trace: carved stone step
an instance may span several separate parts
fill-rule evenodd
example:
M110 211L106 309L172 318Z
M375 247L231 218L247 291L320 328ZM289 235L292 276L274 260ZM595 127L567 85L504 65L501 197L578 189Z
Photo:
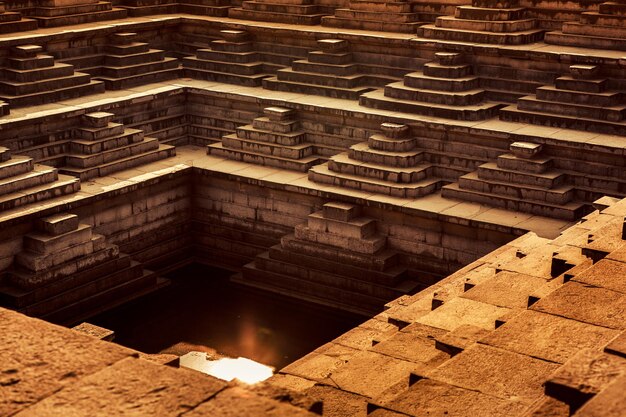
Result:
M372 148L366 143L360 143L351 146L348 154L351 159L358 161L403 168L414 167L423 160L423 152L418 150L400 151L386 151Z
M377 222L373 219L362 217L353 218L348 221L344 221L326 218L322 212L311 213L307 218L307 225L310 230L316 231L322 233L329 233L354 238L365 238L375 235L377 230Z
M436 78L464 78L472 75L472 66L467 64L453 65L443 65L439 63L433 62L428 63L424 64L423 73L426 76Z
M586 105L570 103L545 101L536 98L532 96L527 96L518 99L518 109L534 112L558 114L567 116L610 121L611 122L619 122L623 121L626 114L626 105L611 107L597 107L590 105Z
M406 33L415 34L419 27L425 23L423 22L390 22L378 20L360 20L352 18L341 18L334 16L325 16L321 18L322 26L351 29L375 31L389 32Z
M230 73L240 75L255 75L262 72L264 65L261 61L252 61L243 63L237 62L227 62L213 61L191 57L187 57L183 59L183 63L186 68L200 69L206 71L220 72L226 68L227 68Z
M404 76L404 84L408 87L419 89L439 91L457 92L478 89L480 84L479 78L474 76L469 76L457 78L441 78L429 76L420 71L416 72L410 73Z
M502 169L494 163L487 163L480 166L477 171L479 178L489 181L494 181L508 183L528 185L536 187L549 188L557 187L565 183L565 175L559 172L551 171L540 173L527 173L511 170Z
M508 170L533 173L543 173L552 168L553 162L551 158L545 158L537 157L530 159L517 157L512 154L504 154L497 157L497 167Z
M624 94L616 91L608 91L597 93L563 90L550 86L543 86L536 89L536 96L538 100L547 101L576 104L604 107L612 107L624 102Z
M305 94L311 94L335 98L339 98L351 100L356 100L363 94L374 89L371 87L359 87L345 88L333 86L327 86L323 85L324 81L320 79L319 84L308 84L301 81L292 81L280 80L275 77L270 77L263 80L263 87L270 90L278 91L297 92Z
M23 241L23 246L25 250L43 255L51 255L58 251L89 242L92 240L92 226L85 224L80 224L77 228L61 234L56 235L52 235L45 233L35 232L25 235Z
M241 75L229 73L211 71L207 71L195 68L184 68L184 76L190 78L206 80L252 87L256 87L260 86L265 78L272 77L272 74L267 74Z
M158 139L154 138L145 138L141 141L132 143L121 147L108 149L97 153L87 154L72 154L66 155L66 163L69 167L84 168L89 168L109 163L110 162L158 149L159 146Z
M15 95L1 95L0 99L7 101L11 104L12 107L19 107L31 105L37 105L82 96L104 92L104 83L97 81L90 81L89 83L71 86L64 88L57 88L47 91L35 92L30 94L14 96Z
M253 120L252 125L253 129L257 130L274 132L279 133L295 133L301 130L300 122L296 120L277 121L273 121L268 117L258 117ZM245 127L241 127L241 129L245 129Z
M281 132L255 129L252 125L247 125L236 128L236 133L238 138L243 139L269 143L285 146L293 146L298 145L306 139L306 134L304 131L298 130L283 133Z
M506 33L512 33L525 31L529 31L535 28L537 21L534 19L510 20L496 20L492 21L459 19L449 16L441 16L436 19L435 23L436 27L441 28L461 30L485 32Z
M485 91L480 89L476 89L459 91L439 91L408 87L402 83L398 82L389 84L385 86L384 93L386 97L397 98L403 100L441 104L452 106L466 106L475 105L484 101Z
M425 25L420 27L419 31L424 38L437 39L448 41L476 43L488 44L511 45L519 45L537 42L543 40L544 30L528 30L511 33L503 33L480 31L455 29L439 27L432 25Z
M9 158L9 159L2 160L0 157L1 162L0 163L0 180L8 178L27 173L33 170L34 166L33 158L22 156L15 156L11 157L9 153Z
M207 146L207 152L211 155L222 157L234 160L258 164L259 165L269 166L304 172L308 171L311 167L320 163L320 158L314 155L297 160L268 155L225 148L221 143L215 143Z
M52 198L76 192L80 189L80 184L78 179L71 177L59 175L58 180L54 182L37 186L18 192L0 196L0 210L6 210L21 206L40 202Z
M124 134L125 130L124 125L120 123L108 122L106 126L102 127L79 127L74 129L74 137L78 139L89 141L94 141L103 139L114 136L118 136ZM108 115L106 118L107 119L111 118ZM84 123L87 125L90 123Z
M346 152L332 156L329 160L328 165L329 170L339 173L363 177L372 178L388 182L408 184L418 182L432 175L432 165L426 164L404 167L398 167L387 165L378 164L371 162L365 162L350 158Z
M556 79L555 84L556 88L562 90L578 91L592 93L603 93L606 89L609 82L605 79L581 79L570 76L561 76Z
M293 159L302 159L310 156L314 154L314 147L310 144L305 143L287 146L288 145L277 145L263 141L256 141L240 138L235 135L227 135L222 137L222 143L225 148L241 150L247 152L266 155L275 156L282 158Z
M273 22L293 24L304 25L318 25L320 22L323 14L314 14L308 15L280 13L267 11L253 10L249 10L241 8L231 8L229 11L229 17L237 19L251 20Z
M24 83L40 81L46 79L53 78L68 77L74 75L74 67L71 65L60 63L54 63L53 65L45 68L22 69L4 68L2 71L3 78L12 82L19 83Z
M324 233L317 230L313 229L306 225L302 224L294 226L294 235L296 239L302 240L325 245L346 249L350 251L371 255L384 248L386 241L386 237L378 235L370 235L357 238L335 234Z
M55 168L42 165L34 165L31 170L8 177L5 177L0 180L0 196L6 195L30 188L50 183L57 179L57 171Z
M37 81L25 82L14 82L6 80L0 81L0 92L8 97L11 96L23 96L44 91L48 91L56 89L61 89L89 83L90 79L90 75L76 72L71 75L52 78L50 77L46 77Z
M526 18L526 9L521 7L511 8L494 8L476 7L467 5L457 6L455 12L455 17L460 19L492 21L503 21L520 20Z
M318 63L301 60L297 60L292 63L292 70L296 72L303 72L323 74L330 74L338 76L348 76L353 75L358 72L359 67L355 64L336 64ZM281 78L279 74L279 79Z
M396 152L402 153L412 151L416 146L416 138L390 138L384 135L374 134L369 137L367 143L369 147L373 149L391 153Z

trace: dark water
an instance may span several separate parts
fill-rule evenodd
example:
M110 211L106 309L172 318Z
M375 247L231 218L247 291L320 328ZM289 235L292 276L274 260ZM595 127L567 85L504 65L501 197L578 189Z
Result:
M239 286L228 281L229 272L201 265L190 265L167 275L172 281L172 285L156 293L91 319L90 322L115 331L117 343L148 353L169 352L181 354L189 350L209 351L213 349L222 354L233 357L243 356L279 369L290 363L362 322L362 318L339 311Z

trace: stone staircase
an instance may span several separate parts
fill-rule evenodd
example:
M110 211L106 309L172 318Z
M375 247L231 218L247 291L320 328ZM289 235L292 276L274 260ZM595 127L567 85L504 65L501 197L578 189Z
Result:
M185 77L250 86L260 86L263 79L271 76L268 70L274 70L281 67L262 62L259 54L255 49L248 32L236 30L220 30L220 35L222 39L211 41L209 49L198 49L195 56L186 57L182 59Z
M165 50L151 49L148 43L138 42L136 33L128 32L110 34L110 44L106 45L103 60L103 65L99 69L99 75L93 78L103 81L107 90L118 90L137 85L162 81L179 77L178 59L171 57L165 57Z
M166 282L156 277L152 272L144 270L141 264L132 260L128 255L121 254L117 246L107 242L104 236L93 233L92 226L80 223L76 214L62 213L37 220L35 231L24 236L23 241L23 250L16 255L13 267L6 271L5 278L0 281L0 303L28 315L59 323L78 319L130 300L162 286Z
M626 37L626 4L622 1L617 0L603 3L599 5L598 11L592 11L582 12L579 17L579 21L572 21L564 22L560 31L546 33L545 42L551 44L599 49L612 49L626 51L626 45L624 41Z
M241 7L234 7L228 10L228 17L238 19L273 22L304 25L316 25L320 24L322 16L324 16L319 7L313 0L260 0L252 1L248 0L242 2Z
M125 18L127 15L127 10L120 8L114 8L110 2L95 0L40 0L29 16L37 21L40 27L55 27L69 25L73 25Z
M244 266L241 274L232 277L234 281L247 285L265 289L321 304L335 306L364 315L379 312L386 301L417 291L424 286L408 278L406 269L399 264L397 252L386 248L386 238L377 232L376 220L361 215L359 206L340 203L328 203L323 206L323 210L309 215L307 224L296 225L293 235L283 236L280 245L273 246L270 250L257 256L253 262Z
M384 93L380 91L374 91L363 94L359 100L360 104L368 107L461 120L480 120L494 116L503 105L485 100L485 91L480 88L480 78L473 75L472 65L464 63L463 55L459 53L447 52L438 52L436 54L437 61L424 64L423 70L410 73L404 76L404 81L390 84L385 86Z
M447 185L442 188L442 197L461 199L517 211L527 212L544 216L572 220L580 218L587 210L586 204L576 200L576 191L574 186L569 183L566 175L554 167L552 159L541 156L542 146L537 144L524 142L516 142L511 144L509 153L499 156L496 163L489 162L479 166L477 171L461 176L457 183Z
M526 44L541 41L543 37L543 29L538 29L536 19L529 17L526 9L519 6L519 0L472 0L472 5L461 5L456 8L454 16L441 16L436 18L434 25L424 25L419 28L418 35L431 39L437 39L446 41L488 44L513 45Z
M230 0L179 0L179 12L185 13L223 17L227 17L230 9L233 5Z
M295 110L279 107L269 107L264 109L265 116L254 119L252 124L238 127L235 134L223 136L222 142L208 145L207 150L208 154L246 162L292 170L306 172L313 166L321 163L321 157L315 153L315 146L306 139L307 133L301 129L299 121L295 119Z
M435 166L424 161L423 151L417 148L415 138L409 137L409 126L390 123L382 123L381 128L382 134L374 134L369 138L367 143L361 143L351 146L349 152L336 155L331 157L327 164L315 166L310 169L308 175L310 180L315 182L356 189L366 192L371 192L403 198L418 198L438 190L442 184L442 179L434 177Z
M535 95L523 97L519 99L516 106L507 107L501 110L500 119L519 122L561 127L586 131L622 135L626 134L626 104L624 92L611 89L609 80L601 76L598 66L593 65L571 65L569 75L558 77L554 86L544 86L537 88Z
M431 23L435 22L436 18L440 16L450 16L454 15L457 6L466 5L471 4L471 0L412 0L411 3L412 7L412 11L418 15L418 20Z
M35 164L32 158L23 156L12 156L10 150L4 147L0 147L0 211L8 210L29 204L41 202L48 199L77 192L80 188L80 183L79 179L63 175L59 175L56 168Z
M395 1L385 0L350 0L347 8L336 8L334 16L326 16L322 18L321 23L324 26L374 31L410 33L416 33L418 27L425 23L420 21L419 14L412 11L412 3L406 0Z
M10 103L11 107L20 107L43 104L90 94L104 92L104 84L99 81L92 81L89 74L76 72L71 64L55 63L53 57L43 53L43 47L36 45L23 45L11 47L9 56L6 61L5 67L0 69L0 100Z
M175 155L175 146L160 144L158 139L145 137L142 130L125 128L123 124L111 122L115 114L103 112L85 114L83 118L83 126L75 129L73 134L74 138L68 142L68 152L65 157L65 166L61 168L60 172L77 177L84 181L94 177L101 177L118 171L127 169L159 160Z
M316 42L320 50L309 52L307 60L297 60L292 62L292 67L278 70L275 77L263 79L263 87L272 90L294 92L346 99L357 100L360 95L375 88L368 85L371 77L360 72L359 65L355 63L352 55L349 51L349 44L346 40L334 39L323 39Z
M38 26L36 20L32 19L23 18L20 12L8 11L7 12L5 3L0 2L0 34L34 30L36 30Z

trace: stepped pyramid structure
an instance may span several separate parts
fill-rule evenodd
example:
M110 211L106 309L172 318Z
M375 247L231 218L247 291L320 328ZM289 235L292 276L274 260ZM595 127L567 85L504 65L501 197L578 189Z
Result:
M286 169L306 172L311 167L321 162L314 145L306 140L307 133L301 129L299 121L295 119L296 112L292 109L277 107L268 107L263 110L265 116L254 119L252 124L238 127L235 134L223 136L222 142L208 145L208 154L246 162Z
M55 27L76 24L80 24L125 18L127 14L126 10L119 8L114 8L111 2L96 0L39 0L30 14L31 18L36 19L40 27Z
M622 135L626 134L626 107L625 92L612 89L610 80L602 76L597 66L593 65L571 65L570 74L557 78L554 86L545 86L537 88L535 95L523 97L518 100L517 105L504 108L500 113L500 118L506 120L569 128L604 133Z
M369 77L365 74L360 73L359 65L355 63L352 55L349 51L349 44L346 40L334 39L323 39L317 41L317 45L322 50L310 52L307 59L293 61L292 67L278 70L275 77L263 79L263 87L272 90L298 92L345 99L357 100L360 95L375 88L369 86Z
M408 126L391 123L382 123L381 128L382 134L375 134L369 137L368 142L351 146L349 152L339 154L331 157L327 164L319 165L311 168L309 172L309 179L316 182L357 189L367 192L371 192L405 198L417 198L431 193L439 189L442 184L441 179L434 176L435 167L424 160L424 153L416 147L416 138L410 137Z
M260 55L256 50L248 32L236 30L220 30L220 35L222 39L211 41L209 49L198 49L195 56L186 57L182 59L185 76L192 78L216 81L237 84L247 86L260 86L263 79L272 76L267 72L272 66L261 61Z
M456 8L454 16L441 16L436 18L434 25L425 25L420 27L418 34L427 38L449 41L473 43L515 45L537 42L543 39L543 30L537 27L537 20L529 16L526 9L520 6L520 0L472 0L472 5L461 5Z
M339 8L335 10L335 15L323 17L321 23L323 26L378 31L409 33L416 33L418 27L424 23L419 21L419 14L412 11L412 3L405 0L398 1L380 0L349 0L347 8Z
M36 20L32 19L23 18L20 12L7 11L5 2L0 2L0 34L25 31L36 30L38 26Z
M123 124L111 122L115 115L107 112L88 113L83 116L83 126L74 129L74 138L68 143L69 151L65 157L66 166L60 169L62 173L78 177L82 180L104 176L114 172L127 169L175 155L175 146L160 144L158 139L145 137L142 130L125 128Z
M73 193L80 189L80 180L64 175L59 175L56 168L43 165L35 164L32 158L23 156L12 156L10 150L4 147L0 147L0 210L7 210L33 203L38 203L48 199Z
M53 57L43 53L43 47L36 45L23 45L12 47L4 68L0 68L0 100L6 101L13 107L19 107L42 104L85 95L99 93L104 91L104 84L99 81L92 81L89 74L75 72L73 65L55 62Z
M228 16L232 18L238 19L295 24L306 25L316 25L320 23L321 19L324 14L320 12L320 7L312 0L244 0L240 7L234 7L229 9Z
M582 47L598 49L613 49L626 51L626 45L623 40L626 36L626 3L622 0L600 3L598 11L592 11L582 12L578 21L572 21L564 22L560 31L546 33L545 39L546 43L561 45Z
M244 266L242 274L233 279L260 288L269 289L298 298L317 298L321 304L346 306L355 313L367 315L380 310L387 301L420 289L425 286L410 278L407 269L399 265L399 253L386 248L386 238L378 233L375 220L361 215L359 206L340 203L328 203L323 206L323 210L309 215L307 223L296 226L293 235L283 236L280 245L273 246L270 250L256 257L254 262Z
M481 89L479 77L473 75L472 65L465 63L463 55L459 53L449 52L436 52L437 61L424 64L423 70L405 74L403 82L397 82L385 86L384 93L380 91L373 91L362 95L359 99L360 104L369 107L455 119L466 120L479 120L495 116L502 105L498 103L487 101L485 95L485 90Z
M144 83L157 82L178 77L178 62L176 58L166 57L164 51L156 49L151 49L148 43L138 42L136 33L128 32L110 34L110 43L105 48L104 64L99 71L98 80L104 81L106 89L122 89Z
M154 273L144 270L141 264L132 260L128 255L121 254L117 246L107 242L104 236L94 233L90 225L79 223L78 215L63 213L39 219L36 224L36 230L24 236L23 243L23 251L16 255L14 266L6 272L5 280L0 281L0 299L3 305L8 305L30 316L41 317L54 322L65 322L90 312L101 310L106 305L116 305L125 300L129 300L128 292L143 294L162 285L163 281L157 278Z
M523 142L516 142L511 144L509 153L498 156L497 163L489 162L479 166L477 171L461 176L457 183L444 186L442 192L443 197L463 199L519 211L572 220L582 217L586 210L585 203L577 200L575 187L568 183L567 175L555 167L551 158L542 156L542 145Z

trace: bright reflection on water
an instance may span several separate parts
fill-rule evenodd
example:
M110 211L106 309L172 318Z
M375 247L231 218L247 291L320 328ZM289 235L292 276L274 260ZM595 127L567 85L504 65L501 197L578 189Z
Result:
M180 362L181 366L193 369L226 381L231 381L235 379L248 384L254 384L265 380L273 375L273 368L246 358L224 358L212 360L203 352L191 352L181 357Z

